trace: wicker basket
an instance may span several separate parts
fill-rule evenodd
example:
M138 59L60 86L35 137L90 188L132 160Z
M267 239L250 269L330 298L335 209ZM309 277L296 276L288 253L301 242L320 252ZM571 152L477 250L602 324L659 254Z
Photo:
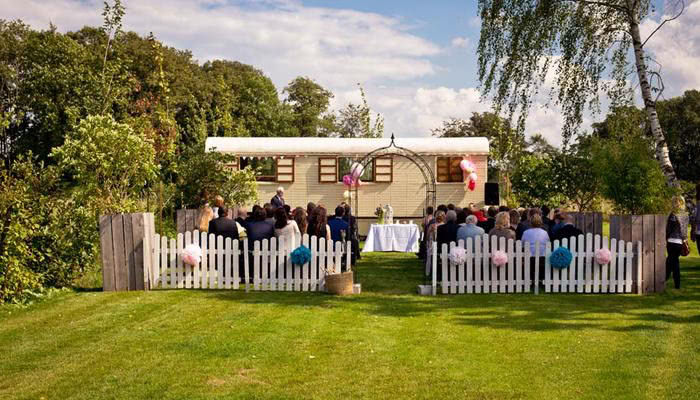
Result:
M343 273L328 275L325 276L325 283L326 291L331 294L340 295L344 295L353 294L353 271L343 272Z

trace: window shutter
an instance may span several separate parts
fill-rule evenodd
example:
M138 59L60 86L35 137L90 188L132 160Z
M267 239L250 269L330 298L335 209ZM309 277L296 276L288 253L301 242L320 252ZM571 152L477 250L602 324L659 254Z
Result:
M393 157L379 157L374 160L375 182L382 183L389 183L393 182Z
M276 158L276 177L277 182L281 182L288 183L294 182L295 174L295 160L293 156L288 158Z
M334 157L319 157L319 183L336 183L337 179L337 159Z
M449 157L437 157L437 182L449 182L450 178L450 161Z
M450 181L453 182L461 182L462 180L462 172L460 167L460 163L462 159L463 158L457 157L454 157L450 158Z

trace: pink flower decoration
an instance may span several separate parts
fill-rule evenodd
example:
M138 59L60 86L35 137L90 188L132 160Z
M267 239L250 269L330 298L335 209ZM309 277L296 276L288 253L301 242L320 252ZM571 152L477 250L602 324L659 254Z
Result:
M462 248L458 247L454 247L450 252L448 256L449 260L454 264L464 264L466 261L466 251Z
M611 251L605 248L601 248L595 251L595 259L596 263L602 265L606 265L610 263L611 259Z
M493 253L491 257L491 261L494 266L499 267L503 266L507 263L508 259L507 255L504 251L498 250Z
M460 165L461 170L465 172L466 174L470 174L476 170L474 163L468 160L462 160L459 165Z
M351 186L355 183L353 177L349 174L343 176L343 181L344 185L349 186Z
M184 248L182 255L182 259L185 264L189 265L194 266L198 265L201 260L202 252L201 248L195 244L189 244Z

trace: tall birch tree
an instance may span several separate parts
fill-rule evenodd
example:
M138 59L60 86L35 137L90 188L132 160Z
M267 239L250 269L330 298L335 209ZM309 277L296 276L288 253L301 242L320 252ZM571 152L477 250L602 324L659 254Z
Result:
M479 13L482 25L478 50L478 73L484 95L492 95L497 111L504 110L511 119L517 116L518 128L523 131L528 111L551 72L554 78L548 98L550 102L562 109L564 120L563 135L566 143L581 124L586 109L596 113L600 111L600 94L607 94L613 107L631 103L635 83L629 80L636 74L648 125L655 141L655 156L669 186L679 186L669 155L667 143L656 111L656 102L663 91L663 81L659 71L649 68L656 63L645 50L645 45L665 23L679 17L684 11L685 1L678 0L669 5L674 15L663 20L655 30L643 38L640 30L640 22L657 12L652 0L479 0Z

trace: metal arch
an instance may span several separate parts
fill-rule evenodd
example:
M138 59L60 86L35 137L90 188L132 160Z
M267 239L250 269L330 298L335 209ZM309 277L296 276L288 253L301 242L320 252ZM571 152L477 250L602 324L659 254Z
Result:
M423 176L426 187L426 204L423 208L423 215L425 215L425 208L428 206L436 206L436 182L434 173L428 162L421 156L417 153L409 149L396 145L394 136L392 133L390 145L379 148L365 155L361 160L357 161L361 165L363 171L375 158L383 156L399 156L407 159L413 163L420 171ZM359 195L357 187L355 187L355 209L359 211Z

